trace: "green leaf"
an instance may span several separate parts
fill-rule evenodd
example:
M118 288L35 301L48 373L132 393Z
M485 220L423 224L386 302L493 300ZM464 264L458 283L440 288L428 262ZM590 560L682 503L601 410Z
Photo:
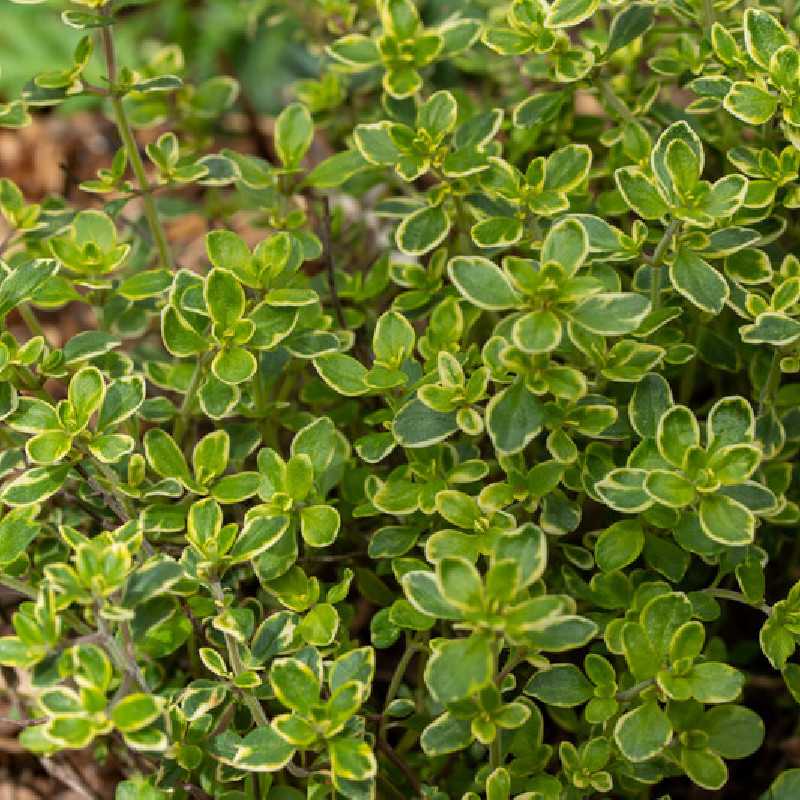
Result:
M655 438L659 420L673 404L672 392L666 380L656 373L647 373L636 385L628 407L630 421L635 431L643 438Z
M704 662L693 666L688 678L693 698L705 704L714 704L731 702L738 697L744 685L745 677L741 672L726 664L715 662Z
M700 429L694 414L685 406L677 405L669 408L660 418L656 433L656 440L660 455L674 466L679 468L683 467L689 451L700 444Z
M765 69L769 68L772 55L783 46L791 44L791 40L777 19L767 12L757 8L746 8L744 15L744 26L745 44L748 54L757 64Z
M723 486L737 485L745 482L750 478L759 465L762 459L762 452L760 446L743 443L722 447L717 450L708 462L708 467Z
M298 626L298 632L309 644L321 647L326 647L334 641L339 627L339 616L334 606L328 603L320 603L308 612Z
M47 259L41 258L21 264L0 282L0 320L21 303L31 298L37 290L52 276L58 271L58 262L54 259Z
M431 642L432 654L426 664L424 676L426 685L434 698L442 704L446 704L462 700L490 683L493 670L493 657L490 640L486 635L474 634L467 638L452 640L435 640Z
M600 5L600 0L555 0L545 18L545 25L550 28L563 28L575 26L592 16Z
M513 109L513 126L525 127L545 125L555 119L567 99L567 93L559 91L537 93L524 100Z
M518 379L514 384L493 397L488 403L486 411L486 426L494 447L499 453L512 454L525 448L541 430L544 422L544 410L540 401L525 385L524 380Z
M435 618L452 619L460 619L462 615L459 609L449 603L442 594L441 588L433 573L425 570L414 570L403 575L401 582L406 596L415 609L421 613Z
M649 495L657 502L669 507L682 508L692 503L696 496L692 483L682 475L676 472L658 469L649 472L645 482L645 488Z
M335 508L327 505L306 506L300 512L301 533L304 540L310 547L326 547L332 544L335 540L341 524L339 513Z
M637 167L623 167L615 171L614 176L618 188L628 206L644 219L655 220L664 217L669 211L669 207L652 181Z
M709 736L709 748L726 759L739 759L748 757L762 745L764 738L764 723L756 713L748 708L738 705L723 705L711 709L704 715L702 728Z
M593 333L604 335L622 335L635 330L649 313L651 308L649 300L643 296L635 293L611 292L592 295L568 313L572 321Z
M557 664L536 672L525 688L525 693L530 695L550 706L567 708L576 706L586 702L594 695L594 688L577 666L570 664Z
M233 563L239 563L251 560L275 544L280 539L287 527L289 520L284 516L280 516L268 518L258 516L246 523L235 543L227 555Z
M441 206L430 206L419 209L405 218L397 230L396 239L398 248L405 254L415 256L424 254L435 248L442 242L449 232L451 223L449 218Z
M731 546L739 546L751 543L754 539L755 529L755 519L752 513L742 504L723 494L715 494L702 498L699 508L699 515L700 523L705 534L714 541Z
M70 465L39 466L28 470L12 481L4 486L0 498L3 502L12 507L29 506L43 501L55 494L63 485L71 468Z
M716 219L721 219L732 215L739 210L747 198L748 184L747 179L739 175L729 175L715 182L707 196L703 200L702 209Z
M152 785L151 780L141 777L136 777L129 780L123 781L117 785L115 795L115 800L168 800L168 794L158 789ZM105 18L101 18L105 22Z
M36 537L41 527L34 519L30 509L25 508L11 511L0 522L0 565L5 565L13 562L24 553L30 544Z
M751 125L760 125L770 120L778 108L778 98L753 83L742 81L738 81L733 83L723 102L725 109L742 121Z
M778 615L774 614L769 616L761 629L759 636L759 643L764 654L775 669L782 670L794 652L796 647L795 636L785 627L785 620Z
M246 382L256 373L257 363L255 356L243 347L231 347L220 350L214 357L211 363L211 372L218 380L226 384L234 386Z
M204 288L204 294L209 314L212 320L224 331L230 330L241 319L245 308L245 295L242 287L233 272L222 268L213 268L207 277Z
M225 471L229 460L230 444L230 438L226 431L214 431L201 439L194 448L192 455L192 465L195 477L200 483L205 484Z
M97 420L97 431L104 431L120 423L134 415L140 408L145 399L145 381L140 375L135 375L119 378L111 382L107 388Z
M308 185L319 189L334 188L340 186L354 175L368 167L369 163L360 152L353 150L347 150L333 155L318 164L307 176L305 181Z
M427 447L445 439L457 430L456 416L454 412L441 412L433 410L416 398L407 403L399 409L392 425L392 432L397 443L404 447L413 448Z
M445 712L426 727L422 733L420 743L425 754L432 757L456 752L465 748L473 741L469 720L462 720L452 716L449 712Z
M510 246L518 241L523 235L523 226L519 220L509 217L499 216L501 217L489 217L474 225L471 230L471 236L476 245L486 248Z
M305 662L295 658L280 658L274 660L270 668L269 679L278 701L283 705L306 716L310 713L315 704L319 702L321 688L319 680L313 671Z
M377 65L380 61L380 52L375 41L369 37L359 34L350 34L338 39L326 47L326 51L336 60L359 70L364 69Z
M614 739L625 758L635 763L645 761L660 753L669 743L672 737L672 727L666 714L655 701L651 700L624 714L618 721L614 730Z
M626 513L634 513L646 510L652 505L653 501L644 488L647 473L644 469L630 468L618 468L610 471L602 480L595 484L595 489L605 503L614 509Z
M403 155L391 137L392 123L386 122L381 122L372 124L357 126L354 131L354 142L360 154L368 163L379 166L395 165Z
M34 436L27 441L25 448L26 453L30 461L37 464L52 464L64 458L71 449L73 440L72 436L62 431L47 431Z
M371 748L364 741L344 736L339 736L328 740L327 745L333 771L338 778L357 781L362 781L375 776L377 769L377 763Z
M375 669L375 653L372 647L362 647L350 651L335 659L331 669L329 681L332 692L336 692L340 687L351 681L355 681L365 687L370 687Z
M367 369L353 357L342 353L330 353L319 356L312 361L319 375L326 384L337 393L347 397L353 397L368 393L370 389L366 382Z
M251 279L254 275L253 258L247 245L237 234L228 230L212 230L206 236L206 250L211 264L216 268L232 272L237 277L243 280L247 278ZM211 289L207 286L210 275L206 279L206 291L210 293ZM213 303L217 298L212 298ZM237 297L235 302L239 302Z
M436 573L438 584L446 601L455 607L465 612L481 611L483 604L483 587L480 575L474 565L468 560L461 558L451 558L447 557L440 560L436 565Z
M740 328L740 332L743 342L750 344L768 344L778 347L783 347L791 344L800 339L800 322L782 313L765 312L757 316L753 324L745 325Z
M454 129L458 110L457 103L452 93L445 90L440 90L431 95L426 102L422 104L417 112L417 128L426 132L433 140L437 140Z
M513 343L522 350L529 353L545 353L554 350L560 344L562 333L562 328L560 320L552 311L543 310L528 313L517 319L512 330Z
M397 39L404 40L411 39L418 30L420 23L419 15L415 5L411 0L382 0L378 6L384 30L394 35Z
M521 304L521 298L513 288L505 274L490 260L479 256L467 257L460 256L450 260L448 264L448 274L462 296L474 305L487 310L503 310L516 307Z
M150 694L135 693L127 695L114 705L111 711L111 719L117 729L125 733L137 731L155 721L161 714L164 704L163 698Z
M152 560L139 567L128 579L121 602L124 607L133 608L155 596L167 593L172 586L184 577L185 573L180 564L165 557L157 560Z
M701 310L714 314L720 313L729 297L729 289L727 283L717 270L712 267L694 252L682 247L678 252L670 268L670 279L674 288Z
M601 533L595 544L595 557L598 567L605 572L611 572L622 569L635 561L641 553L644 546L645 538L641 523L636 520L625 520L615 523Z
M653 23L654 11L653 6L648 3L640 2L634 2L622 8L614 17L611 23L607 48L605 53L606 57L626 46L649 30Z
M597 633L598 629L597 624L587 618L576 615L566 615L547 619L530 630L525 631L525 638L533 648L548 652L563 652L585 646Z
M286 169L296 169L310 147L314 133L313 122L307 108L298 102L285 107L278 117L275 124L275 147L279 158Z
M722 397L714 404L709 412L707 422L707 436L709 448L719 448L752 441L755 434L755 418L752 407L745 398L736 396Z
M207 350L209 346L208 340L194 329L173 305L168 305L163 310L161 320L161 333L164 344L170 354L180 358L185 357L195 356Z
M75 427L80 431L88 425L90 417L102 406L105 393L105 383L99 370L93 367L84 367L73 376L68 387L68 400L75 416Z
M681 751L680 764L690 779L697 785L709 790L720 789L726 782L728 778L728 770L723 760L715 753L709 749L702 750L685 748Z
M541 260L545 263L554 262L560 264L569 275L574 275L582 265L589 251L589 243L587 231L579 220L572 218L565 218L553 225L546 235L542 245Z
M145 453L148 463L157 474L165 478L174 478L184 483L191 482L191 477L188 465L182 452L170 435L160 429L154 428L146 432L143 440Z
M293 756L295 748L282 737L273 726L262 726L253 730L244 738L236 749L233 764L237 767L248 771L263 772L272 772L281 769Z

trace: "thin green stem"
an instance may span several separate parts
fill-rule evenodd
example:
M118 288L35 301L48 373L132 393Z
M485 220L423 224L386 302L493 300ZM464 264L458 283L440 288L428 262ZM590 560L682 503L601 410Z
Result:
M501 736L501 730L496 727L494 737L491 742L490 749L490 769L494 770L502 766L503 760ZM498 685L502 682L501 673L498 668L500 656L503 648L503 642L502 638L498 638L494 644L493 649L493 658L494 662L493 671L495 675L495 684ZM510 655L509 659L513 658Z
M655 678L650 678L641 682L626 690L618 692L615 696L615 699L619 702L627 702L632 700L639 696L644 691L655 683Z
M28 329L33 336L41 336L48 343L48 338L33 310L28 303L20 303L17 307L17 311Z
M259 701L256 697L245 690L241 690L241 696L258 727L269 727L269 721ZM237 676L245 670L236 642L231 635L225 632L224 638L229 659L232 668ZM213 598L220 607L224 607L225 601L223 590L220 581L214 581L210 585Z
M512 649L504 667L497 675L495 679L495 684L499 687L507 676L521 663L527 658L527 648L522 647Z
M406 644L406 648L397 664L393 674L385 697L384 710L381 716L378 733L379 740L386 741L386 736L388 721L387 709L396 696L409 665L415 654L421 651L424 648L413 638L407 635Z
M652 310L657 309L660 304L661 290L660 286L661 282L661 275L660 268L662 265L672 241L680 226L680 221L673 219L669 224L662 237L655 249L650 263L651 271L651 277L650 296Z
M773 352L767 376L759 394L758 409L759 417L763 414L771 404L780 376L780 362L781 356L779 351L776 347Z
M136 515L129 505L127 499L121 492L109 491L93 476L83 469L82 465L78 465L78 470L83 474L93 491L102 496L111 510L123 525ZM112 469L97 459L93 459L93 463L113 489L117 486L117 478ZM87 457L92 458L88 452Z
M712 28L715 21L715 17L714 0L703 0L703 29L706 36L710 38Z
M1 575L0 578L0 585L32 599L36 599L37 593L35 589L23 581L13 577L5 575Z
M772 613L772 607L765 603L752 603L741 593L730 590L715 588L708 588L702 591L710 596L722 599L730 600L736 602L747 605L760 611L769 617Z
M180 447L182 440L186 433L191 415L193 404L202 381L205 375L209 357L207 353L198 360L178 414L175 420L173 431L173 438Z
M626 122L636 122L635 116L614 91L609 81L605 80L599 83L599 90L602 97L608 106L622 119Z
M121 98L117 90L117 68L112 26L108 25L100 28L109 84L109 96L117 127L141 193L144 213L163 267L171 270L174 266L166 235L158 214L152 194L152 187L148 180L140 154ZM106 6L103 13L109 14L108 7Z

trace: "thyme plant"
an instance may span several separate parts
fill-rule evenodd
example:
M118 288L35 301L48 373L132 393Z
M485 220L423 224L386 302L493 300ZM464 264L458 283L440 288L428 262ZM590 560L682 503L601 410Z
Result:
M71 63L43 64L20 96L0 106L0 125L16 129L50 108L67 115L76 97L91 101L115 123L119 147L104 167L81 183L82 199L28 199L9 178L0 179L0 209L5 221L0 280L0 581L19 601L0 647L0 665L25 674L27 690L14 699L22 746L43 759L84 747L119 771L118 800L299 800L391 798L526 800L689 797L692 785L729 796L786 800L800 796L800 773L772 759L755 769L765 734L790 735L800 699L797 456L800 439L800 176L800 8L791 0L511 0L321 0L258 3L256 26L287 14L316 74L289 88L260 157L224 127L240 100L232 76L199 77L172 42L118 60L114 33L130 19L154 14L148 3L78 0L59 9L64 25L82 32ZM170 234L176 207L208 219L204 257L185 255ZM56 343L42 323L79 310L87 329Z

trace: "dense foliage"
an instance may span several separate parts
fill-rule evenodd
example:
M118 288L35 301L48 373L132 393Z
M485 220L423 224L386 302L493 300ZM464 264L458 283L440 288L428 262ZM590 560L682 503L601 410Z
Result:
M120 768L119 800L389 798L521 800L694 797L692 786L778 800L800 797L800 772L777 758L737 773L735 762L757 756L766 734L792 735L800 699L800 564L797 456L800 431L800 230L800 11L795 4L722 0L313 1L253 3L248 23L256 30L286 16L318 75L290 86L260 154L233 141L225 123L240 102L234 77L199 78L173 43L140 49L129 64L116 58L115 30L154 14L149 4L82 0L60 10L64 25L82 32L71 63L45 63L18 98L0 106L0 125L23 128L36 113L68 113L75 98L100 104L117 126L120 148L74 203L55 196L33 203L7 178L0 179L0 206L7 228L0 265L0 583L21 597L9 635L0 638L0 664L26 673L19 741L41 758L84 747ZM165 222L190 212L207 218L206 259L178 259ZM94 323L56 348L40 318L64 309Z

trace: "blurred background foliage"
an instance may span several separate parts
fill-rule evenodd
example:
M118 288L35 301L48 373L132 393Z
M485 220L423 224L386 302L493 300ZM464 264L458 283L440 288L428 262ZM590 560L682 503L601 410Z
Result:
M174 43L181 47L191 80L197 83L217 74L233 74L240 81L246 97L258 113L276 115L291 95L295 80L319 77L319 57L307 45L303 26L323 25L330 7L354 5L344 0L168 0L144 0L127 3L125 24L118 27L117 45L121 63L136 67L157 44ZM69 61L82 32L65 28L57 12L64 4L48 2L54 13L46 13L46 6L3 2L0 6L0 47L3 53L3 70L0 76L0 98L5 101L18 97L24 84L46 64ZM461 0L428 0L423 9L427 23L436 24L457 10L466 16L483 6L483 14L491 3L466 3ZM61 106L57 113L69 113L77 108L97 105L97 101L80 97ZM88 72L86 77L99 78L98 66L95 72ZM136 13L140 7L147 5L147 14Z

